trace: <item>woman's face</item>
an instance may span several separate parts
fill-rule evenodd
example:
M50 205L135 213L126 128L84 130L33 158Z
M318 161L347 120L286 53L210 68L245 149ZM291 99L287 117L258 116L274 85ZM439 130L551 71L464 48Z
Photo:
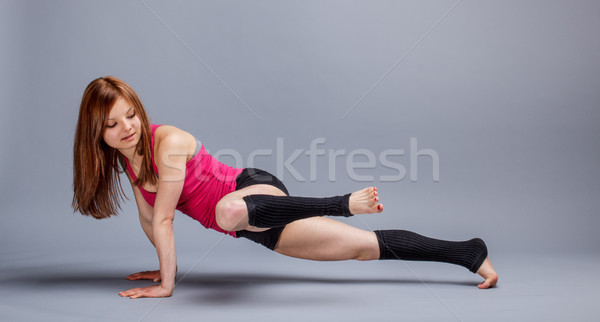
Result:
M135 147L139 142L141 134L141 123L134 107L125 98L119 98L114 104L111 109L107 120L105 121L103 138L106 144L121 151L127 150Z

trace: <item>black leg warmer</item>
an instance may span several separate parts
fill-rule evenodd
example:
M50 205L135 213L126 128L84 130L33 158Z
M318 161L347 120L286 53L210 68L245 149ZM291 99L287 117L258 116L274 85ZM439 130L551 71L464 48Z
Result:
M465 267L475 274L487 256L487 248L483 240L476 238L466 241L459 242L439 240L423 236L416 233L404 230L382 230L380 231L374 231L378 239L380 251L380 259L394 259L424 261L435 261L456 264Z
M250 195L243 197L248 209L249 224L256 227L267 228L283 226L296 220L317 216L342 216L347 217L352 216L349 210L349 198L350 194L345 194L347 195L324 198L262 195Z

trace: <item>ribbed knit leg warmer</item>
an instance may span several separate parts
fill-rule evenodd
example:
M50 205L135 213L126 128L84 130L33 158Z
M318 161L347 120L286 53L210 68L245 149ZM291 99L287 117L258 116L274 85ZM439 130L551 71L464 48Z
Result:
M423 236L416 233L404 230L382 230L378 231L374 231L378 239L380 251L380 259L393 259L423 261L432 261L443 262L460 265L470 270L475 274L487 256L487 248L483 240L476 238L466 241L459 242L439 240Z
M256 227L269 228L283 226L296 220L317 216L342 216L347 217L352 216L349 209L349 200L350 194L324 198L298 197L290 196L255 195L250 195L243 197L248 209L249 224Z

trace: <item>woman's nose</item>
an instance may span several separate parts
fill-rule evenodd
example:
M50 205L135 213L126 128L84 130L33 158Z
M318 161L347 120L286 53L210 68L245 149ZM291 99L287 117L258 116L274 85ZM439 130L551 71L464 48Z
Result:
M132 127L131 122L132 121L126 118L122 123L123 125L123 131L125 132L129 132L129 131Z

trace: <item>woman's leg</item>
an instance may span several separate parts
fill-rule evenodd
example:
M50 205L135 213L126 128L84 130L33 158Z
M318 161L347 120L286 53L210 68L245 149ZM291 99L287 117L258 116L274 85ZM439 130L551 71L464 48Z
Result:
M380 254L379 245L375 233L363 230L357 228L333 219L324 217L314 217L301 220L288 224L282 232L278 242L275 248L275 251L288 256L305 259L327 261L347 260L351 259L358 260L372 260L379 259Z
M317 198L288 196L277 187L264 184L255 184L230 193L221 199L216 206L216 221L220 228L229 231L237 231L241 230L258 231L262 228L281 227L294 221L317 216L350 216L356 214L383 212L383 205L378 203L377 189L373 187L366 188L347 195L324 198Z
M286 196L286 194L280 189L272 185L264 184L255 184L232 192L223 197L216 205L215 213L216 221L220 228L229 231L236 231L245 230L257 232L268 230L268 228L261 228L253 227L248 224L248 214L246 202L242 198L248 195L259 194L266 194L276 196Z
M362 230L332 219L321 217L316 217L296 221L287 225L283 231L274 250L288 256L306 259L327 261L338 260L370 260L381 259L381 253L390 251L379 241L376 233ZM443 241L431 239L434 243L432 247L426 237L410 232L387 230L385 234L402 236L407 240L407 244L395 250L396 259L447 261L448 254L453 252L456 242ZM486 280L477 287L482 288L489 288L497 283L497 275L487 257L476 272ZM466 248L459 246L456 254L463 252ZM419 258L414 257L415 253L424 254ZM446 248L439 248L440 244L445 244Z
M457 261L449 260L462 254L472 252L470 245L461 245L469 242L450 242L433 239L407 231L391 230L372 232L364 231L331 219L320 217L312 217L302 219L290 220L283 230L274 250L289 256L317 260L342 260L351 259L362 260L385 259L430 260L452 262L461 264L465 262L464 258ZM245 230L257 232L269 229L249 225L248 203L243 198L251 195L280 196L285 201L285 193L275 186L262 184L255 184L230 193L217 203L216 216L217 222L222 229L233 231ZM348 207L352 214L380 212L384 209L379 202L376 188L369 187L358 191L349 196ZM476 272L486 279L479 287L486 288L496 285L497 275L487 257ZM285 216L289 213L280 213L281 209L290 209L297 206L304 207L296 198L291 204L296 206L284 205L278 200L272 204L266 200L267 209L271 208L277 212L276 216ZM461 246L458 251L453 251L456 246ZM448 256L448 252L454 253L455 256Z

